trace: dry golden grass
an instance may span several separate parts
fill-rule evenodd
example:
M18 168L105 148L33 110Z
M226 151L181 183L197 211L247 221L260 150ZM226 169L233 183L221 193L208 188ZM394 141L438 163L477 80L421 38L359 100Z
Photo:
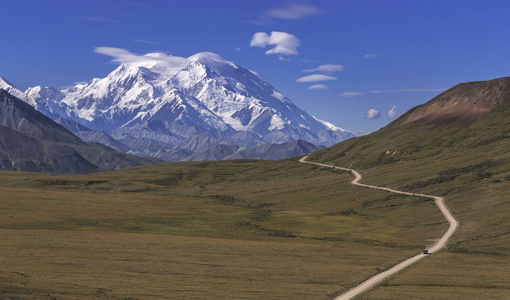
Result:
M418 252L433 238L440 236L447 226L433 203L416 197L394 196L382 191L372 191L350 185L351 175L301 164L294 160L277 162L243 161L159 165L84 176L55 176L25 173L1 172L0 207L0 298L36 299L40 298L77 299L89 298L140 299L174 298L179 299L324 299Z

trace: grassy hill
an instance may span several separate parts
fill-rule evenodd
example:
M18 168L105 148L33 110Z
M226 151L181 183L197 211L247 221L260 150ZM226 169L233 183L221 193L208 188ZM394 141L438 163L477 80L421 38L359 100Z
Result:
M368 136L353 139L313 154L310 159L358 169L365 177L365 181L372 184L436 195L444 195L447 203L461 223L460 229L449 244L447 251L434 256L387 281L386 285L366 294L370 298L385 298L397 292L402 294L404 298L429 299L441 294L441 298L505 298L510 296L509 273L497 271L510 269L510 200L510 77L486 82L476 82L459 85L427 103L408 112L383 129ZM439 104L444 111L456 111L447 105L461 100L471 103L475 109L473 113L465 112L447 117L434 115Z

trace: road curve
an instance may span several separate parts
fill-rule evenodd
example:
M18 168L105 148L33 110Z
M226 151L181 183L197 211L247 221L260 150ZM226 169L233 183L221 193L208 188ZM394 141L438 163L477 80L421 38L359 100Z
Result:
M448 230L446 232L429 250L429 254L435 253L444 247L450 238L459 227L459 222L455 219L446 206L444 202L444 198L435 196L405 192L383 187L369 185L358 183L362 178L361 174L354 170L325 164L306 161L309 156L305 156L299 160L299 162L348 171L352 173L356 178L351 182L352 184L368 188L383 190L390 192L412 196L424 197L434 199L437 206L448 221L450 225ZM427 255L421 253L406 260L405 260L389 269L374 276L368 279L357 286L335 298L335 300L344 300L351 299L371 289L388 277L396 273L427 256Z

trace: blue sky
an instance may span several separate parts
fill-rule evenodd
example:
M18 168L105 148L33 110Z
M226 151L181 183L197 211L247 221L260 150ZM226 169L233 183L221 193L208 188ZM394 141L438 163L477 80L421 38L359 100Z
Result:
M366 1L360 0L315 1L195 1L139 1L18 0L2 2L0 61L0 75L21 89L37 85L61 87L107 75L116 67L109 56L94 52L95 47L116 47L140 54L156 51L187 57L201 51L210 51L254 71L302 108L317 117L349 130L376 130L407 110L430 99L444 90L461 82L491 79L510 75L510 1L498 0L473 1L467 0ZM252 41L254 34L258 34L258 40ZM314 85L322 85L315 89L308 89ZM300 79L310 75L323 75ZM314 80L331 79L326 81L307 81Z

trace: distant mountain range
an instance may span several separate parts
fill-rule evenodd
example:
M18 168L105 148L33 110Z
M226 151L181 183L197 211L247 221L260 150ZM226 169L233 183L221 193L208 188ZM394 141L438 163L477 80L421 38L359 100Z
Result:
M177 61L168 62L156 53L145 54L146 62L123 64L104 78L96 78L85 84L78 84L71 88L60 90L50 87L37 86L21 92L8 82L0 78L0 87L29 104L85 140L103 143L117 150L141 156L157 157L169 161L187 160L205 156L194 153L207 149L209 153L216 149L245 149L266 144L286 144L301 140L316 145L329 146L355 136L352 132L347 131L312 116L302 110L253 72L226 60L214 53L205 52ZM242 150L244 154L238 156L250 156L246 153L258 153L255 157L279 158L246 150ZM220 152L206 157L224 157Z
M116 170L125 167L156 163L160 161L156 159L148 159L121 153L101 144L85 142L23 101L15 97L3 89L0 89L0 170L10 170L57 173L86 173L102 171Z

